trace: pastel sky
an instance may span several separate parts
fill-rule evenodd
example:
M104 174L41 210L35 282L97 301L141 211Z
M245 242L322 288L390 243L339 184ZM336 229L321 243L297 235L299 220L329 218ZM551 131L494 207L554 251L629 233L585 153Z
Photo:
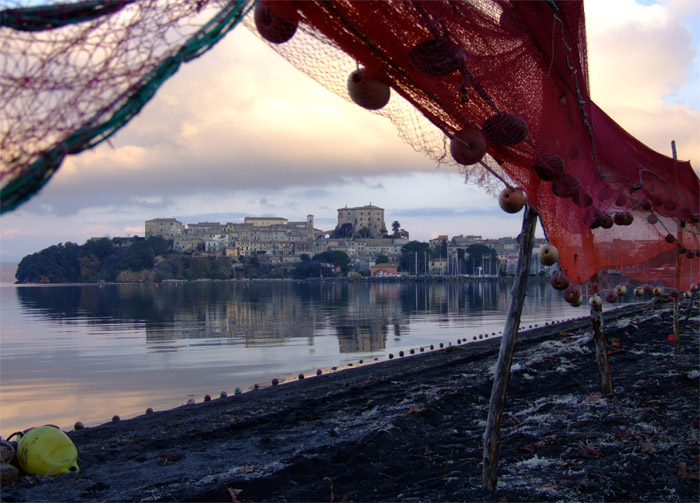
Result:
M439 167L402 141L391 122L339 98L291 66L241 24L208 54L186 65L160 89L154 100L108 143L68 160L41 193L14 211L0 217L0 261L11 263L53 244L69 241L81 244L93 236L143 235L145 219L173 216L188 224L203 221L236 222L247 216L278 216L301 221L313 213L317 228L333 229L339 207L373 204L384 208L387 226L397 219L413 239L427 240L439 234L476 234L486 237L517 236L522 215L507 215L499 209L496 199L474 185L466 184L455 168ZM700 3L695 0L586 0L591 97L626 130L654 149L670 156L671 140L676 140L679 158L690 160L697 172L700 165Z

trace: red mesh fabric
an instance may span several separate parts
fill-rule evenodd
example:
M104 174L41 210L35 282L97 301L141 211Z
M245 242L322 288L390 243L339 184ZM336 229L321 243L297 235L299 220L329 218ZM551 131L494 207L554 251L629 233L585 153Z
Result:
M348 66L341 58L348 55L351 63L364 67L419 111L443 136L443 143L405 131L419 122L401 121L400 115L407 112L391 102L401 99L394 96L384 112L401 130L401 135L415 147L440 161L446 161L448 139L467 127L480 129L487 139L487 154L478 165L462 167L467 174L489 173L475 179L486 186L495 179L520 187L539 211L547 237L559 250L560 264L574 283L590 283L588 291L600 289L605 270L613 269L639 282L659 280L673 287L688 289L700 278L700 248L698 218L700 210L700 185L691 165L654 152L628 134L590 100L587 76L586 36L583 3L578 1L553 2L493 1L316 1L266 1L268 8L287 22L300 24L289 42L272 44L285 58L341 96L348 97L345 85L349 73L334 75Z

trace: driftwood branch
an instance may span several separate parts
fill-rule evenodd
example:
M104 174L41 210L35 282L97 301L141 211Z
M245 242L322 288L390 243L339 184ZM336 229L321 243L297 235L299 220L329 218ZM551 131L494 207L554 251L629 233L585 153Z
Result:
M486 429L484 435L482 485L487 490L495 489L497 481L498 453L500 441L500 428L501 420L504 409L508 383L514 350L517 338L521 315L525 297L535 236L536 225L538 220L538 212L529 205L524 215L521 233L518 238L519 248L519 253L514 285L512 291L512 297L502 338L499 353L490 400Z

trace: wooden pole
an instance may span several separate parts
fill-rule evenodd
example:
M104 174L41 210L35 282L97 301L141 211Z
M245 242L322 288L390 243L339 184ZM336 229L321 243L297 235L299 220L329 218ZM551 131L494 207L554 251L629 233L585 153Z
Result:
M686 327L689 320L692 309L694 304L697 291L695 287L691 291L691 296L689 300L689 304L687 309L685 318L683 322L683 328L685 328ZM681 327L679 325L679 332Z
M679 295L673 298L674 305L673 314L673 325L674 347L674 351L676 354L680 353L680 341L679 337L680 333L679 320Z
M594 335L594 341L596 349L596 355L601 391L604 395L613 393L613 386L605 336L603 328L602 310L591 306L591 318Z
M673 299L674 306L673 313L673 325L674 347L674 353L678 354L680 352L679 325L679 296L674 296ZM674 172L675 180L677 183L677 153L675 140L672 140L671 144L672 150L672 155L674 162ZM678 282L680 276L681 260L681 256L679 253L676 259L676 278ZM680 239L681 228L679 223L677 223L677 239Z
M521 233L518 238L519 252L515 280L512 291L512 297L501 342L490 400L486 429L484 435L482 485L486 490L494 490L497 482L498 452L500 441L500 428L501 420L504 409L510 371L527 285L538 217L537 211L529 205L524 214Z

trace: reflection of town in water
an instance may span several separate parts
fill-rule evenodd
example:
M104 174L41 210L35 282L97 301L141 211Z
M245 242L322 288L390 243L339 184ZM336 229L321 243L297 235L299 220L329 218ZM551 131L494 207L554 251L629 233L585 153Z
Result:
M455 319L477 318L506 312L510 295L511 281L494 279L481 281L399 282L311 282L271 281L178 283L155 285L101 285L17 288L17 294L23 308L64 323L73 318L84 318L98 330L100 325L129 324L145 330L147 343L160 344L183 339L218 339L225 344L239 344L248 347L281 346L293 339L303 339L311 347L318 336L336 336L341 353L372 352L384 350L388 336L397 340L409 332L411 322L420 319L440 323ZM528 304L541 312L556 308L562 302L546 281L531 281L528 290Z

